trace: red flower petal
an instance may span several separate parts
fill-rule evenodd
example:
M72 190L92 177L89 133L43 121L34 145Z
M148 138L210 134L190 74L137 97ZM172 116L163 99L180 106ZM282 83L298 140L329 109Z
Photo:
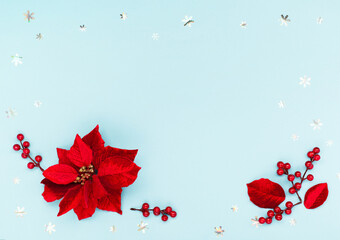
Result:
M116 189L112 191L111 190L111 195L108 195L98 200L98 205L97 207L102 210L110 211L120 213L118 214L122 214L121 205L121 195L122 189Z
M93 175L92 178L93 192L93 196L97 199L99 199L103 197L108 194L108 193L101 183L98 176L97 175Z
M70 188L74 187L74 184L70 184L64 185L56 184L46 178L45 178L40 182L45 185L44 187L44 191L42 194L42 195L47 202L53 202L53 201L61 199L66 193Z
M318 184L312 187L306 192L304 200L304 204L307 209L314 209L322 205L326 200L328 196L329 190L328 192L328 187L327 183L320 183L322 184Z
M84 201L80 201L76 207L75 206L74 211L77 215L79 220L81 220L85 218L91 217L95 211L95 210L97 206L97 199L93 196L93 192L91 188L88 188L87 202L85 204L85 199L82 200ZM89 182L88 180L87 182ZM85 184L86 186L86 183Z
M100 163L104 161L108 158L113 157L123 157L128 159L133 162L137 154L138 150L128 150L124 149L114 148L110 146L107 146L100 151L95 154L93 161L94 166L98 169L100 168Z
M75 139L74 144L71 148L68 154L68 157L71 162L75 165L79 167L85 166L89 166L91 164L92 158L92 151L82 140L78 134L77 134Z
M104 146L105 142L103 140L99 131L99 126L97 125L91 132L82 138L83 141L91 148L93 152L96 152L104 148Z
M64 164L69 165L73 167L78 168L78 167L73 164L68 157L69 151L70 150L60 149L62 148L57 148L57 153L59 160L59 164Z
M132 184L136 180L138 173L141 168L127 158L119 157L112 157L102 162L100 167L98 170L98 175L103 186L107 189L106 186L109 185L110 187L117 188L126 187Z
M81 200L82 199L83 189L81 185L79 184L69 190L67 192L62 200L59 205L60 209L58 215L56 216L60 216L66 213L77 206Z
M43 172L43 175L48 179L53 182L57 184L67 184L71 183L75 180L78 175L78 173L75 169L68 165L64 164L57 164L50 167Z
M248 184L247 183L248 190L248 194L250 198L250 202L251 201L257 206L261 208L274 208L280 205L285 199L285 193L282 187L278 184L269 180L270 179L266 179L260 178L262 179L256 180L254 181Z

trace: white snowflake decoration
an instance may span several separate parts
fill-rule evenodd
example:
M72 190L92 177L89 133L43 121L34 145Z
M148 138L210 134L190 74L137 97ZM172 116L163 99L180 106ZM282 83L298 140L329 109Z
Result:
M322 17L318 17L317 20L317 24L322 24L323 22L323 18Z
M84 25L80 25L80 31L83 32L87 31L87 27Z
M301 86L302 84L304 88L310 85L311 84L310 81L311 83L311 78L306 76L302 77L300 77L300 82L299 83Z
M42 103L41 101L37 100L36 100L33 105L37 108L41 107Z
M231 208L232 211L234 212L238 212L238 208L239 209L237 205L233 205Z
M15 210L15 213L17 217L22 217L26 214L27 214L25 211L24 207L19 207L18 205L17 210Z
M144 223L142 220L141 223L137 225L138 227L137 231L139 231L143 233L144 234L148 228L148 223Z
M281 99L278 103L278 107L281 109L285 108L285 106L286 106L284 101L282 100Z
M241 28L245 29L247 27L247 23L244 21L242 21L240 25L241 27Z
M124 12L120 14L120 19L125 20L127 19L127 13Z
M285 15L281 15L280 22L281 20L281 26L284 25L284 26L288 26L288 23L292 20L288 19L288 15L284 16Z
M113 233L116 232L116 227L113 225L112 225L109 230L109 231Z
M45 231L49 233L50 235L54 232L56 231L55 228L55 224L53 224L50 222L47 224L45 224Z
M23 57L19 56L19 54L15 54L14 56L11 56L12 60L11 62L15 65L13 66L18 66L18 65L23 63L22 60Z
M43 39L43 35L40 33L38 34L36 34L36 39L38 40L42 40Z
M155 40L159 40L160 37L158 33L153 33L152 35L152 39Z
M252 223L252 225L256 227L257 229L260 225L259 220L257 216L253 219L254 218L251 219Z
M299 136L296 134L292 134L291 139L294 141L298 141L299 140Z
M320 130L320 129L323 124L320 119L316 119L318 120L313 120L313 121L310 125L313 129L314 130Z
M327 147L331 147L333 145L333 141L332 140L328 140L327 142L326 140L326 145Z
M5 111L6 117L9 118L15 117L17 114L16 110L11 108L9 108L9 109Z
M340 180L340 173L338 173L336 174L338 179Z
M191 16L189 17L187 16L186 15L182 21L184 23L184 27L185 26L191 27L192 25L192 23L194 23L193 17Z
M13 183L15 184L19 184L21 180L22 179L20 179L17 177L13 179Z
M215 227L215 233L218 237L222 237L224 232L226 231L222 229L222 226L218 226L220 227Z
M291 226L295 226L296 224L296 220L293 218L292 217L289 221L289 223Z

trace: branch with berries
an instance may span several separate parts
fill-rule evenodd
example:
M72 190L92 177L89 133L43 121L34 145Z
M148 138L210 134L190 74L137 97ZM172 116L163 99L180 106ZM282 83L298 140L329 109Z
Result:
M169 206L162 210L157 206L152 209L150 209L150 207L148 203L144 203L141 209L132 208L129 210L136 211L141 211L144 217L149 217L150 215L151 210L155 216L158 216L162 214L161 220L164 221L164 222L168 220L168 216L174 218L177 216L177 212L175 211L173 211L172 207Z
M321 158L319 154L320 150L317 146L313 150L306 153L309 160L304 163L306 167L303 176L299 170L292 174L290 173L291 165L288 163L284 163L280 161L276 164L278 168L277 173L279 176L286 175L288 180L292 185L288 191L291 194L296 194L299 201L294 204L290 201L285 202L285 208L281 209L279 205L284 202L286 196L283 188L278 184L267 179L262 178L247 184L249 198L255 205L261 208L267 208L272 209L267 212L267 217L260 217L258 221L261 224L271 224L274 217L278 221L282 221L283 214L290 215L294 207L303 203L307 209L314 209L322 205L326 200L328 196L328 188L327 183L318 184L312 187L307 191L303 201L299 193L305 180L313 181L314 175L306 173L314 168L314 162L319 161Z
M17 144L13 145L13 149L16 151L18 151L22 150L21 158L26 159L28 158L30 160L27 165L28 168L31 169L38 167L43 173L44 169L41 166L40 164L42 160L42 157L39 155L35 156L35 158L33 159L30 154L30 148L29 150L30 144L31 143L27 141L23 141L24 139L24 135L22 134L18 134L17 137L18 141L19 139L20 144Z

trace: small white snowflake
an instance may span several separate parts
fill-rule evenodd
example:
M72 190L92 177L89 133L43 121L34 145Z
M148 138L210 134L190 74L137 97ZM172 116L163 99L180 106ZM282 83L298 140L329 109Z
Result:
M299 83L301 86L302 84L304 88L310 85L311 84L310 81L311 83L311 78L306 76L302 77L300 77L300 82Z
M152 39L155 40L159 40L160 37L158 33L153 33L152 35Z
M127 19L127 13L124 13L124 12L120 14L120 19L125 20Z
M23 63L22 60L23 57L19 56L19 54L15 54L14 56L11 56L12 60L11 62L15 65L13 66L18 66L18 65Z
M22 179L20 179L17 177L16 176L13 180L14 185L15 184L19 184L21 180Z
M310 125L313 129L314 130L320 130L320 129L323 124L320 119L316 119L318 120L313 120L313 121Z
M338 173L336 174L338 179L340 179L340 173Z
M6 117L9 118L15 117L17 114L16 110L11 108L9 108L9 109L5 111Z
M45 231L49 233L50 235L54 232L56 231L55 228L55 224L53 224L50 222L47 224L45 224Z
M251 219L252 223L252 225L254 225L257 229L260 225L259 220L257 216L255 216L254 220L253 218Z
M23 217L26 213L24 207L19 207L18 205L17 210L15 210L15 213L17 217Z
M142 220L141 223L137 225L138 227L137 231L142 231L140 232L145 233L148 228L148 223L144 223Z
M43 39L43 35L41 33L37 33L39 34L36 34L36 39L38 40L42 40Z
M183 20L181 21L184 22L184 26L186 26L191 27L192 23L194 23L193 17L191 15L190 17L186 16L185 16Z
M322 17L318 17L317 20L317 24L322 24L323 22L323 18Z
M80 30L81 32L85 32L87 29L88 28L84 25L80 25Z
M331 147L333 145L333 141L332 140L328 140L327 142L326 140L326 145L327 147Z
M215 233L219 238L221 236L222 237L224 232L226 231L222 229L222 226L218 226L220 227L215 227Z
M289 221L289 223L291 226L295 226L296 224L296 220L293 218L292 217Z
M281 26L284 25L284 26L288 26L288 22L292 21L289 19L288 20L288 15L284 16L285 15L281 15L280 22L281 20Z
M247 27L247 23L244 21L242 21L240 25L242 29L243 27L244 29Z
M36 100L33 105L37 108L41 107L42 103L41 101L37 100Z
M298 141L299 140L299 136L296 134L292 134L291 139L294 141Z
M278 107L282 109L286 107L284 106L286 106L284 101L282 100L281 99L278 103Z
M231 208L232 211L234 212L238 212L238 208L239 209L237 205L233 205Z
M116 232L116 227L113 225L112 225L109 230L109 231L113 233Z

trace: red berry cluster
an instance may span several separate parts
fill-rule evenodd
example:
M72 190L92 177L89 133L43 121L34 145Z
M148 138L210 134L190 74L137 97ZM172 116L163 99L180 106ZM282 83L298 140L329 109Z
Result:
M22 141L24 140L24 136L23 134L19 134L18 133L17 138L20 142L20 145L18 144L13 145L13 149L16 151L22 150L21 158L25 159L29 158L31 160L27 165L28 168L31 169L38 167L41 171L45 171L44 170L40 165L42 158L40 155L38 155L33 159L30 155L30 149L29 151L30 143L27 141Z
M267 217L259 217L259 223L262 224L266 223L271 224L274 217L277 221L281 221L283 217L282 216L283 213L290 215L293 207L302 203L302 200L298 192L299 192L302 187L302 183L306 180L311 181L315 178L312 174L306 175L309 170L313 169L314 165L313 164L314 161L319 161L321 158L319 154L320 150L317 146L313 150L308 152L307 156L310 160L305 162L306 169L303 176L300 171L296 171L294 174L290 174L289 171L291 169L291 165L288 163L284 163L280 161L277 164L278 169L277 172L278 175L287 175L287 179L292 183L292 187L288 190L290 194L296 194L299 200L299 202L295 204L289 201L285 204L286 208L282 209L279 207L275 207L274 209L267 212ZM298 180L294 182L297 178Z
M173 218L175 218L177 215L176 211L173 211L172 207L169 206L162 210L158 207L157 206L152 209L148 208L150 207L148 203L144 203L141 209L132 208L129 210L136 211L141 211L144 217L149 217L150 215L150 211L152 211L155 216L158 216L162 214L162 218L161 216L162 221L167 221L168 219L168 215Z

